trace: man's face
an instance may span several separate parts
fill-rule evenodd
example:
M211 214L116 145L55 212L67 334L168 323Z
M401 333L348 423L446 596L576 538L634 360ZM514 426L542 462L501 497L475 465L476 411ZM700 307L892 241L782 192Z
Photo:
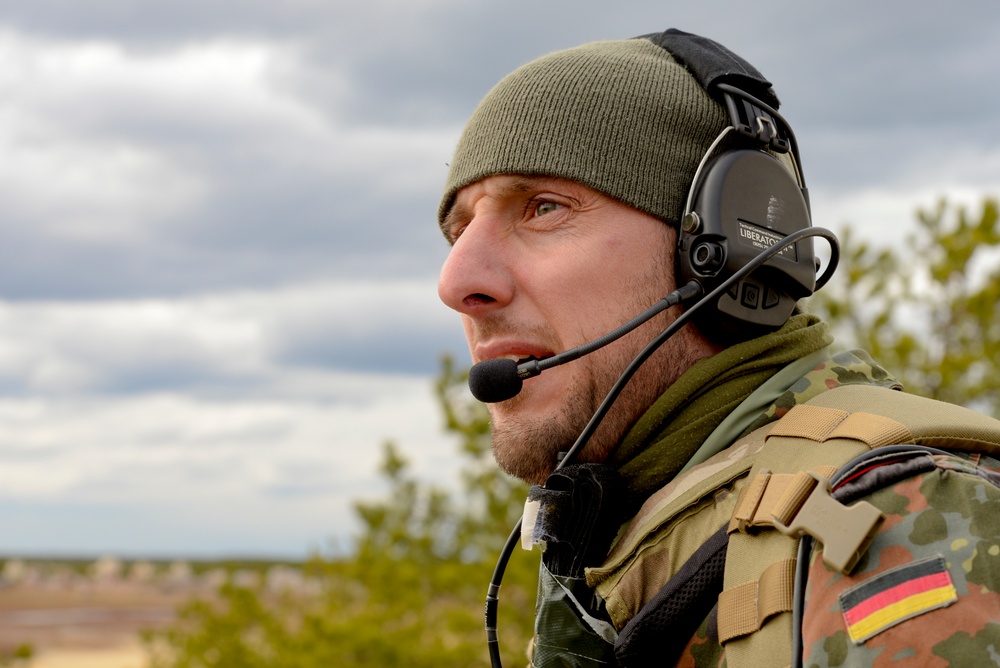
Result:
M618 327L674 290L674 230L663 222L575 182L562 179L502 175L488 177L460 190L446 222L446 232L453 246L440 274L439 294L444 303L461 313L473 363L499 357L515 359L546 357L582 345ZM620 373L640 350L676 316L665 313L616 342L592 354L528 379L518 397L489 406L496 460L506 471L530 482L542 483L555 466L558 452L568 450ZM690 333L686 327L637 373L584 451L581 461L603 461L635 420L694 361L687 352Z

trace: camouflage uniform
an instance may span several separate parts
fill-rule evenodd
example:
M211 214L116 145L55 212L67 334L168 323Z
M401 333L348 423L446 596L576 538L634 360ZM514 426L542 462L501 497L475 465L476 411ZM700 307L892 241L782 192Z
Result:
M839 666L987 666L1000 664L1000 488L999 461L990 457L935 456L932 469L877 491L866 498L887 516L879 535L855 571L846 578L825 565L814 550L810 560L803 625L804 665L820 668Z
M899 666L1000 665L1000 483L1000 462L985 455L935 454L921 470L883 488L876 484L866 498L887 516L875 540L851 575L844 576L823 563L816 546L812 546L802 619L803 666ZM749 455L750 441L744 438L689 469L653 495L621 532L603 565L587 570L586 581L567 582L544 572L540 581L533 666L614 666L613 638L664 585L663 573L673 573L710 535L691 530L684 517L669 515L671 505L688 490ZM833 356L793 383L751 421L743 436L785 415L791 409L837 386L857 384L899 389L899 384L860 350ZM675 665L701 667L726 665L725 650L718 638L717 610L713 609L683 650ZM711 499L685 510L705 518L700 527L718 527L728 519L719 500L738 491L722 485ZM692 533L665 549L661 538L674 530ZM865 473L869 481L884 472Z

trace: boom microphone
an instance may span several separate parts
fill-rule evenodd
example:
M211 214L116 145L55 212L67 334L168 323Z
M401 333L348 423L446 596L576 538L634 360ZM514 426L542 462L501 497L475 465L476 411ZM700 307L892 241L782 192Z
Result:
M566 363L593 352L618 339L663 311L684 301L696 299L702 295L702 288L697 283L689 283L668 295L639 315L607 334L582 346L542 359L533 359L516 362L507 358L495 358L475 364L470 370L468 383L473 396L484 403L497 403L513 398L522 390L523 380L539 375L543 371Z
M519 374L518 363L508 358L494 358L475 364L469 371L468 385L474 397L483 403L497 403L514 397L522 390L523 379Z

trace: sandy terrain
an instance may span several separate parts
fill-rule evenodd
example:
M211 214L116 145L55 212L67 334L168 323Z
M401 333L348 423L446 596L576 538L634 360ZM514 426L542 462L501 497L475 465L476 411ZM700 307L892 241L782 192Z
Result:
M50 584L21 584L0 588L0 650L7 654L23 644L31 644L34 658L16 666L27 668L145 668L146 655L139 639L139 631L161 627L173 620L175 607L191 593L159 587L118 582L104 585L54 587Z
M118 647L101 649L97 648L85 649L54 649L41 651L28 665L32 668L145 668L147 664L145 651L138 641L130 641Z
M12 668L147 668L146 651L139 638L142 631L162 628L175 619L175 612L181 604L195 597L211 597L225 581L248 588L263 585L267 590L280 591L315 592L319 584L304 576L300 568L288 565L262 562L225 569L216 563L202 564L197 569L182 561L156 564L147 562L124 563L112 557L103 557L94 562L33 562L17 559L0 560L0 657L10 657L19 647L30 646L33 655L30 661L12 664Z

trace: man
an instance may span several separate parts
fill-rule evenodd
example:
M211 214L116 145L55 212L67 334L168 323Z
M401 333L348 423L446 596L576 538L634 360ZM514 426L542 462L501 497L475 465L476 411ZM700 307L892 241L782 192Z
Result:
M587 480L604 478L610 470L624 482L625 496L608 507L629 519L612 545L582 547L565 533L581 532L576 525L551 530L545 504L559 504L539 488L543 528L535 527L534 539L548 543L541 574L532 665L868 665L891 658L918 666L1000 656L1000 530L987 519L1000 497L987 466L996 464L992 423L978 426L972 474L956 490L909 489L912 507L890 507L903 491L884 492L863 476L878 535L871 551L854 544L858 555L832 568L823 559L799 566L802 581L831 584L824 593L805 595L805 612L793 619L789 584L772 611L759 608L775 569L794 567L786 552L799 545L771 530L780 524L769 517L755 517L760 498L745 512L748 489L762 494L772 471L821 470L826 478L858 452L832 446L802 463L788 463L809 449L796 440L782 446L782 436L801 439L789 410L844 385L900 390L898 383L862 351L834 356L827 350L832 341L818 318L795 312L772 326L702 318L683 327L640 367L578 456L575 463L592 463ZM544 359L600 338L679 287L678 276L690 273L685 234L698 231L701 221L682 217L690 212L690 190L704 157L747 147L725 129L735 123L722 101L726 81L752 89L764 144L750 142L753 155L777 154L773 140L788 130L768 131L779 122L762 109L778 105L768 84L750 65L716 43L674 31L624 41L599 42L540 57L504 78L480 103L457 146L438 216L452 249L441 271L438 294L461 315L473 361ZM489 405L496 460L507 472L541 487L566 453L626 366L680 314L667 310L612 344L526 381L517 396ZM913 427L876 414L866 428L837 434L833 427L823 434L852 444L870 437L868 446L919 442ZM688 571L726 566L726 591L705 593ZM806 426L834 412L865 414L867 398L853 400L857 407L809 406ZM573 543L587 563L559 573L557 548ZM763 550L764 540L786 557L748 568L744 555ZM771 195L766 217L780 219L786 207ZM820 536L825 560L838 549L837 539ZM731 602L752 587L752 611ZM916 522L902 539L884 527ZM973 495L981 500L972 506L951 503L955 495ZM781 158L802 187L796 161ZM755 292L741 294L763 313ZM767 226L740 222L767 237ZM677 606L680 590L693 602ZM767 526L767 537L757 539L758 526Z

